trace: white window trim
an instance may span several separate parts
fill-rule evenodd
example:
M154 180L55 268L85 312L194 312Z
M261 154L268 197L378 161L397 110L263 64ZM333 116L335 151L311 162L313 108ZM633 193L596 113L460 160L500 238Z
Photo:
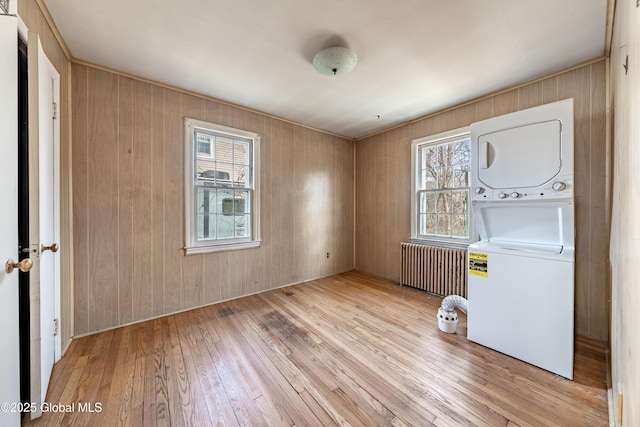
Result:
M184 121L184 135L185 153L184 174L185 210L185 243L184 247L185 255L198 254L253 248L261 247L260 230L260 181L260 135L256 133L224 126L209 122L186 117ZM195 194L193 181L196 152L196 146L193 136L195 128L207 130L235 137L239 137L252 140L253 164L251 199L251 236L245 239L235 239L229 242L221 241L198 241L196 234L197 230L194 201Z
M437 236L425 238L426 237L418 237L418 222L416 188L418 180L417 174L419 169L417 152L418 146L427 144L431 145L440 143L446 140L459 137L470 136L470 127L467 126L428 136L419 138L411 141L411 233L410 242L415 243L444 247L459 248L466 249L472 243L478 240L476 234L471 206L469 206L469 238L438 238Z

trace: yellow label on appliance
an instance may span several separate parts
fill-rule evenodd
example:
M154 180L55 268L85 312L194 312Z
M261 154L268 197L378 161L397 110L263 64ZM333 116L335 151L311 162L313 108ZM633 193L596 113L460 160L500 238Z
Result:
M474 252L469 252L469 274L481 277L488 278L488 254L484 253Z

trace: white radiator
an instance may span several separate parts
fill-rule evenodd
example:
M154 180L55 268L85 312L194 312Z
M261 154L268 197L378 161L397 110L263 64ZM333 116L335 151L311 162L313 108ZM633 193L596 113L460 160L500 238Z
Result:
M402 242L402 265L401 284L413 287L441 296L459 295L467 299L467 251L462 249L443 248L439 247Z

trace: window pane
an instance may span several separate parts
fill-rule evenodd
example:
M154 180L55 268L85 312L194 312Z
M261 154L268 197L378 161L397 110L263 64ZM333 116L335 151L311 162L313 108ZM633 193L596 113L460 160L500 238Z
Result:
M453 215L452 218L451 231L451 235L455 237L468 237L468 215Z
M226 239L234 237L235 229L235 221L233 215L217 215L217 239Z
M216 189L197 188L197 201L196 212L200 214L201 213L214 213L216 210Z
M235 237L249 237L249 226L248 228L249 220L249 215L237 215L234 217L235 221Z
M436 208L438 213L450 213L451 211L452 197L450 192L440 192L437 196L437 204Z
M213 214L197 214L197 236L199 240L206 240L215 239L216 235L215 225L216 225L215 219L217 215Z
M217 136L215 142L215 153L217 161L229 164L233 163L233 140L223 137Z
M205 134L200 133L196 133L197 147L197 153L206 155L211 157L211 144L213 137Z
M233 202L234 194L233 190L221 189L217 190L216 211L217 213L221 213L226 215L230 215L234 213Z
M197 157L196 162L196 179L199 181L212 183L215 178L215 163L212 158L208 157Z
M216 167L215 173L216 185L223 186L231 186L232 169L232 165L222 162L215 162L215 169Z
M234 165L233 170L233 185L236 187L247 187L248 178L247 174L249 168L244 165Z
M438 177L440 176L440 169L441 165L438 158L438 146L431 146L429 147L423 147L421 151L422 151L421 162L421 168L424 172L423 174L425 181L431 182L435 181L436 182L435 186L429 185L423 188L437 188Z
M439 173L438 188L451 188L452 186L453 179L452 177L453 173L452 172L452 168L448 166L442 166L440 169Z
M470 165L470 139L466 139L462 140L456 141L451 144L452 146L453 154L452 165Z
M441 235L449 236L450 234L450 225L451 219L449 215L443 214L441 214L437 216L436 223L436 234Z
M452 213L467 213L467 205L468 191L456 191L452 193Z
M248 192L243 192L237 191L233 197L224 197L221 202L222 209L222 213L228 215L240 213L249 213Z
M234 213L250 213L249 206L249 191L235 191L235 196Z
M225 198L223 199L222 200L222 210L223 214L230 215L234 213L234 205L235 199L231 198Z
M452 155L453 152L451 148L450 144L442 144L438 146L438 164L442 171L442 177L449 176L446 169L450 169L453 162Z
M421 147L421 169L428 169L432 168L436 165L435 163L436 159L437 147L435 146L431 146L427 147Z
M420 229L419 234L424 235L431 235L435 234L435 214L424 214L420 216Z
M242 141L238 141L234 141L234 146L233 163L237 165L249 165L249 143Z
M453 173L453 180L451 186L450 184L450 188L454 188L467 187L469 186L469 172L465 170L454 170Z
M437 189L437 181L435 173L435 171L431 170L424 170L423 172L423 176L421 189L431 190L436 189Z
M436 211L436 204L437 194L435 193L424 193L425 199L424 213L435 213Z

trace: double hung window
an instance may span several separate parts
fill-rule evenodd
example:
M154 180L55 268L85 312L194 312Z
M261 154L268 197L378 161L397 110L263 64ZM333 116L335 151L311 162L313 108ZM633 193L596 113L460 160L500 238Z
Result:
M436 242L452 246L462 246L469 243L472 227L470 213L470 149L471 144L468 127L412 141L412 185L413 189L412 202L412 241L423 242Z
M258 192L259 150L259 135L254 133L188 118L185 121L185 214L186 250L187 254L246 248L259 246L259 196Z

